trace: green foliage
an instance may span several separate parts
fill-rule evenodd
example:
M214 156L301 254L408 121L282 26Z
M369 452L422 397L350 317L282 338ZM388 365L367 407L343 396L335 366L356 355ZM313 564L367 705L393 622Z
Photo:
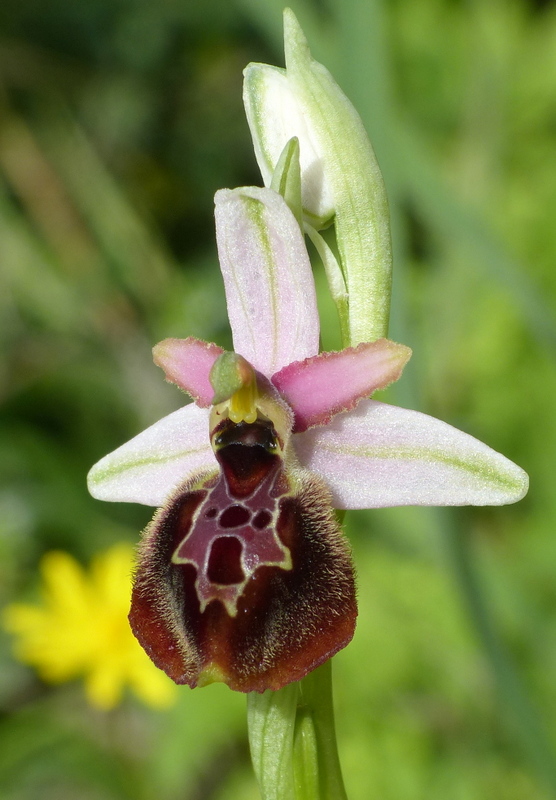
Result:
M413 346L414 356L394 400L437 415L486 441L528 470L531 494L518 506L453 514L411 509L356 513L347 517L359 575L360 623L354 642L335 661L338 739L350 800L491 800L544 800L556 796L555 739L556 494L553 489L556 426L552 403L556 384L555 157L556 5L521 0L456 3L446 0L332 0L326 5L308 0L292 4L319 60L326 62L364 118L384 172L394 223L394 294L391 337ZM241 70L249 60L279 63L280 5L273 0L129 2L27 3L2 0L0 24L0 604L34 596L39 557L50 548L64 548L86 562L98 550L122 539L134 541L150 510L97 503L85 491L85 474L94 461L182 402L150 360L150 347L164 337L194 335L230 347L212 223L212 197L217 188L259 183L241 104ZM169 712L153 713L130 700L108 716L87 708L78 684L50 688L13 660L4 634L0 660L0 784L5 800L80 798L96 800L258 797L248 765L243 699L221 686L181 691L178 705ZM339 345L336 317L317 263L325 346Z

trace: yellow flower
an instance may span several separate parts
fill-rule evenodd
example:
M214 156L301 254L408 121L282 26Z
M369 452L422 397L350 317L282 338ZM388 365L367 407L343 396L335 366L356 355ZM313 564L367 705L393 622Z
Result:
M139 698L151 706L162 707L170 704L174 695L174 684L152 664L132 634L127 619L130 601L133 548L127 544L119 544L96 556L87 572L69 553L53 551L46 554L41 563L43 583L41 605L13 604L4 609L3 622L5 629L17 636L13 651L19 660L34 667L46 682L60 683L80 676L84 678L87 697L92 704L102 709L112 709L120 700L125 686L129 685Z

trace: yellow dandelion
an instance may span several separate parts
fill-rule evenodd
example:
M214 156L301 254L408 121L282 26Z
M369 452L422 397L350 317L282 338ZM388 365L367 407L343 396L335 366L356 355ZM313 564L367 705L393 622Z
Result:
M45 682L60 683L83 676L88 700L101 709L112 709L120 700L125 687L129 686L141 700L154 707L163 707L170 704L174 695L175 685L153 665L132 634L127 619L130 601L133 549L127 544L119 544L96 556L87 572L69 553L54 551L47 553L41 561L42 587L41 605L13 604L4 609L3 622L5 629L16 635L13 651L19 660L34 667Z

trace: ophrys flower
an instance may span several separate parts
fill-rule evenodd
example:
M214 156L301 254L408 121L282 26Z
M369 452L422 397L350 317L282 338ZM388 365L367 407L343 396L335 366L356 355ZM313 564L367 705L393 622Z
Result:
M517 501L527 490L527 476L516 465L473 438L429 416L365 399L375 391L399 377L410 350L384 339L332 354L318 354L319 322L310 263L298 223L281 196L270 189L221 190L216 196L217 241L236 355L224 355L220 347L193 339L166 340L155 348L155 359L169 378L196 400L165 418L99 462L90 472L89 488L98 499L140 502L162 507L143 536L130 619L137 635L155 662L178 682L195 685L221 679L241 691L276 689L302 676L346 645L353 633L356 610L351 555L331 509L403 505L500 504Z

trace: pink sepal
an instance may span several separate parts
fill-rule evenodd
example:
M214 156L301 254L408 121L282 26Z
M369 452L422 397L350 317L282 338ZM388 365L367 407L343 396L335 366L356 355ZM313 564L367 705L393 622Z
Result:
M411 349L384 338L371 343L363 343L354 348L347 348L339 352L329 352L292 363L283 368L272 377L272 382L295 412L294 432L302 432L311 427L327 424L338 413L352 410L361 399L397 380L411 355Z
M224 352L222 348L212 343L208 343L193 337L189 337L185 339L167 338L153 348L153 357L155 364L163 369L167 380L175 384L190 395L200 407L208 408L211 404L214 391L209 379L210 371L216 359Z
M227 307L235 352L242 355L254 368L268 377L291 362L305 358L318 352L319 322L314 282L310 261L299 224L282 196L270 189L253 187L232 190L222 189L215 194L215 216L219 259L226 293Z

